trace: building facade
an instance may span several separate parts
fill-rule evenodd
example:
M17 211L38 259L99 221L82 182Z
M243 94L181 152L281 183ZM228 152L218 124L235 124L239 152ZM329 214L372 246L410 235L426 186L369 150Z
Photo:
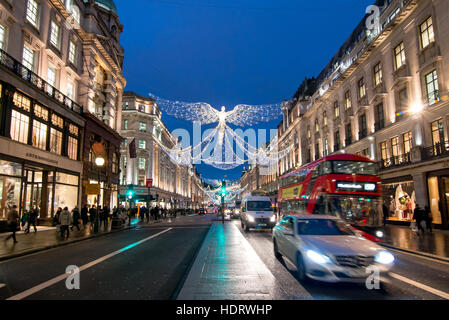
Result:
M40 222L49 221L58 207L66 207L70 209L87 201L84 187L85 181L91 178L85 163L89 156L91 135L85 137L85 132L99 132L106 127L113 131L120 130L121 93L126 83L122 75L123 51L119 44L122 27L118 21L117 13L112 1L46 0L1 0L0 5L0 122L0 220L5 219L7 210L14 204L18 205L21 213L34 207L40 208ZM114 149L117 155L121 142L116 132L108 145L107 153ZM89 120L93 115L103 120L90 127L95 122ZM118 171L115 185L118 189ZM95 108L100 105L103 109ZM108 146L115 145L115 149Z
M279 163L278 175L283 174L309 162L335 152L352 153L366 156L378 162L383 183L384 201L390 211L388 221L393 223L410 222L415 204L430 207L435 225L445 228L449 228L449 141L449 105L448 92L449 70L449 2L442 0L402 0L376 1L380 9L379 24L372 29L367 29L366 16L316 79L306 79L291 102L283 107L284 115L279 132L279 143L283 145L295 145L293 152Z
M130 92L125 92L123 96L122 117L122 127L121 134L125 139L121 149L121 185L120 190L121 204L126 205L126 191L129 185L133 185L136 196L134 200L140 205L146 205L151 198L156 200L151 203L166 208L190 208L199 207L205 199L202 189L202 183L194 166L186 167L175 163L166 153L161 146L172 149L177 143L177 138L173 136L162 121L162 114L158 106L152 98L146 97ZM129 145L135 138L137 158L131 159L129 153ZM152 179L152 187L150 191L146 186L147 179Z

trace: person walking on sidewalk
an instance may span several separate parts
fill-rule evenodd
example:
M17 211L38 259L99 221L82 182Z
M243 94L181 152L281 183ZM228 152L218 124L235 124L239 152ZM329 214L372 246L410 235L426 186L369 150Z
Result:
M35 234L37 231L36 225L39 213L39 212L36 206L30 211L28 219L28 224L27 228L25 232L27 233L31 233L30 232L31 225L33 225Z
M19 215L17 209L17 205L13 205L12 209L8 212L7 217L8 224L12 233L12 234L5 238L5 241L8 241L11 237L13 240L15 245L18 242L16 238L16 233L19 220Z
M22 213L21 222L22 230L27 230L28 226L29 214L30 213L26 210L25 209L23 215Z
M59 218L59 222L61 226L60 231L61 229L61 235L64 240L65 237L65 232L67 232L67 240L69 237L69 227L71 223L71 218L70 213L67 207L65 207L61 214Z
M57 226L59 223L59 219L61 212L62 214L62 209L63 208L59 207L56 212L53 219L53 226Z
M389 210L385 203L384 202L382 207L383 215L383 224L384 228L386 226L386 222L389 214Z
M81 210L81 218L83 225L83 227L85 230L88 222L88 210L89 212L88 208L87 203Z
M425 206L424 213L425 211L425 218L427 230L431 233L432 233L432 225L433 217L430 209L429 206Z
M93 228L95 222L96 212L96 207L94 204L89 210L89 215L91 228Z
M425 231L422 225L422 222L425 221L424 218L424 211L417 203L417 205L414 211L414 215L413 218L416 222L416 226L418 230L418 234L421 230L424 235Z
M72 211L72 224L71 228L72 232L74 227L76 227L80 232L79 221L80 217L80 213L78 208L76 205L75 207Z

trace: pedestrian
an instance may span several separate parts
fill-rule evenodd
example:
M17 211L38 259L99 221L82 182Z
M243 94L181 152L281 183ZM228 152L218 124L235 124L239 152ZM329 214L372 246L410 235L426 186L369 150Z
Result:
M26 230L26 234L30 232L31 225L33 225L35 234L37 231L36 225L39 214L39 211L37 207L35 205L31 211L30 211L28 219L28 225Z
M386 222L389 214L389 210L385 203L384 203L382 207L383 215L383 226L386 226Z
M27 230L28 226L29 214L27 210L26 209L22 215L21 220L22 231L23 230Z
M143 222L144 222L145 213L144 208L143 206L139 208L139 217L142 223Z
M65 236L65 232L67 232L67 240L69 237L69 227L71 223L71 216L69 211L67 207L65 207L61 213L59 218L59 222L61 226L60 229L62 238L66 237Z
M425 206L424 212L425 214L424 216L426 224L427 229L431 234L432 232L432 225L433 217L430 209L429 206Z
M89 210L90 225L92 229L93 228L95 221L97 212L96 207L94 204Z
M418 231L418 234L421 230L424 235L425 231L422 225L422 222L425 221L424 218L424 211L420 207L418 203L415 209L413 218L416 222L416 226Z
M8 236L5 240L6 241L12 238L14 242L14 244L18 243L16 236L17 227L19 222L19 215L17 209L17 205L13 205L12 209L10 209L7 215L7 217L8 225L12 234Z
M104 228L105 232L106 231L108 230L110 214L110 210L108 206L104 206L102 213Z
M88 222L88 208L87 203L81 210L81 218L83 225L83 226L85 230Z
M150 209L146 207L145 208L145 215L147 223L151 222L150 221Z
M77 206L76 205L72 211L72 224L71 229L73 232L73 227L76 227L80 232L79 222L80 218L80 214L79 210Z
M63 208L59 207L56 212L53 218L53 226L57 226L59 223L59 219L61 212L62 214L62 209Z

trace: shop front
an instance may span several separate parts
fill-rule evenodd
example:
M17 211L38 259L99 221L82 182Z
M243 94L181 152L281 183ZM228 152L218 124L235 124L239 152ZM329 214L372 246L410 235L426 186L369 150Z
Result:
M436 171L429 173L427 179L429 202L429 204L433 219L433 224L440 226L445 229L449 228L449 170L445 169L447 170Z
M413 213L416 206L416 195L413 177L411 176L407 176L381 182L382 183L384 205L387 207L388 211L387 221L392 222L411 222L413 218Z

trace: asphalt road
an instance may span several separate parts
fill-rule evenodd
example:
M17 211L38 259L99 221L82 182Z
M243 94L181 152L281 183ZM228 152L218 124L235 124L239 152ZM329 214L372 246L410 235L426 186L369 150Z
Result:
M446 299L449 299L449 263L439 262L439 261L397 251L393 252L396 259L396 263L391 272L393 276L383 290L368 290L364 285L350 284L329 284L312 281L303 285L295 278L296 268L290 261L284 259L278 260L274 257L271 231L265 230L252 230L246 233L240 226L239 220L231 222L236 224L241 232L279 283L278 285L285 291L290 299L345 300L443 300L446 293Z
M107 299L171 299L175 298L201 245L212 221L211 217L196 216L180 217L161 223L141 226L135 229L85 241L0 263L0 299L67 299L84 300ZM246 232L241 229L238 220L226 223L234 223L274 277L285 298L290 299L359 299L396 300L449 299L449 264L405 253L395 252L396 264L392 272L394 276L384 290L369 290L359 285L326 284L313 282L302 285L295 277L296 268L286 260L278 260L274 257L270 231L256 231ZM81 269L79 290L66 290L66 267L73 265Z

